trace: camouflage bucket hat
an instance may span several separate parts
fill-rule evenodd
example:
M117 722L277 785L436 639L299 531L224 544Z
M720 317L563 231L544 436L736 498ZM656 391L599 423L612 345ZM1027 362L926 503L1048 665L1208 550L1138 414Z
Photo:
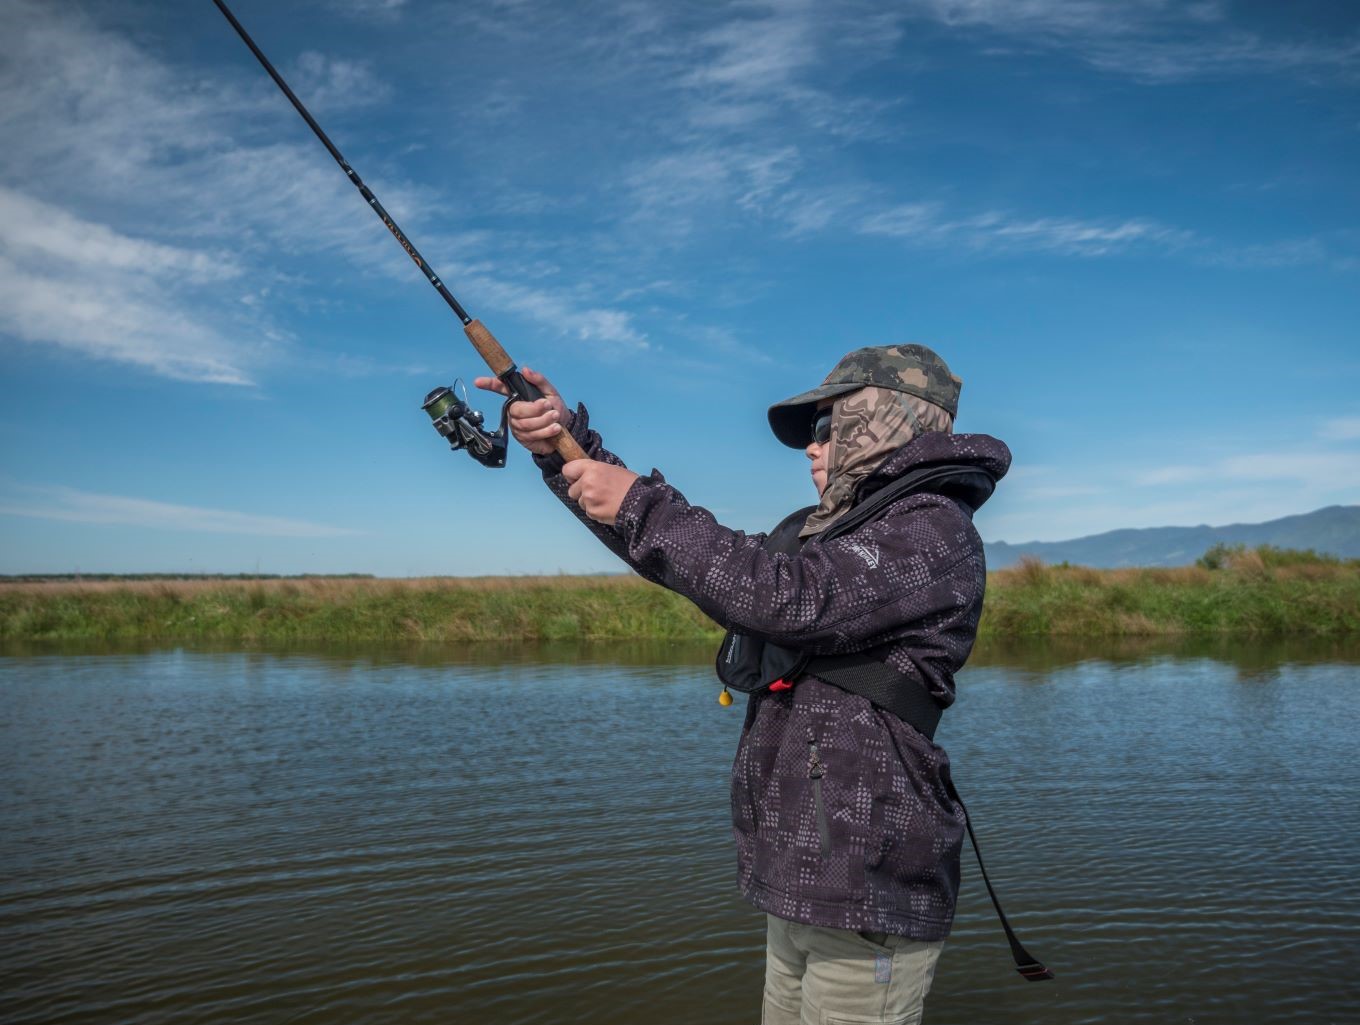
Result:
M962 383L934 351L920 344L863 347L844 356L819 387L772 405L768 412L769 423L777 439L789 447L801 449L806 447L810 439L810 425L816 404L822 399L842 395L870 385L904 392L940 406L955 418Z

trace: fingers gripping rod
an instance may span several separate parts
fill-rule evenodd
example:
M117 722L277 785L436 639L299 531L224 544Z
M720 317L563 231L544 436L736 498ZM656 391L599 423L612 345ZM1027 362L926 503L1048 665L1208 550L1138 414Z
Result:
M492 334L479 320L471 318L439 278L377 198L350 165L234 15L223 0L212 0L220 11L380 219L462 323L465 334L494 374L505 383L516 398L530 402L542 397L542 392L522 377L516 365ZM587 458L586 454L571 436L564 432L555 441L557 452L566 460Z

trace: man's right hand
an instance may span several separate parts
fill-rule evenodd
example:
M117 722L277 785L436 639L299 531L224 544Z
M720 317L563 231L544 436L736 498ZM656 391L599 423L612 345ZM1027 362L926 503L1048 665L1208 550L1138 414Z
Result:
M526 381L536 386L543 394L543 398L531 402L515 401L509 406L509 423L512 436L526 449L537 455L547 455L556 451L556 440L562 431L570 427L573 415L567 408L565 401L544 375L525 366L521 372ZM477 388L509 397L509 388L497 377L483 376L475 378L474 383Z

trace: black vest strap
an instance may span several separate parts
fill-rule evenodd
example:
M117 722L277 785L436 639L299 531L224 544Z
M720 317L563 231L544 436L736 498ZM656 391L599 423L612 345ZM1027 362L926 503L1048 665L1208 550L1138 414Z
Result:
M951 798L963 808L966 827L985 886L1002 926L1019 973L1028 981L1041 981L1055 978L1055 973L1029 954L1019 941L1006 916L988 876L973 827L971 818L950 777L946 775L944 781Z
M919 681L898 672L879 659L877 649L846 656L815 657L804 666L803 671L837 687L866 698L872 703L890 712L932 740L944 710Z
M880 651L866 651L850 655L813 658L804 668L805 672L866 699L892 713L932 740L944 710L917 679L896 671L879 659ZM848 533L881 514L893 502L906 495L929 492L947 495L972 509L982 504L995 488L995 480L989 474L972 467L949 464L921 469L904 475L859 502L846 514L821 532L820 539L825 542Z
M722 682L735 691L750 693L761 691L780 679L791 683L805 673L859 696L892 713L932 740L943 711L917 678L899 672L880 660L886 648L844 655L815 657L730 631L719 653L716 669ZM947 464L919 469L894 480L857 502L850 511L818 534L819 541L826 542L850 532L886 512L891 503L912 494L931 492L949 497L970 510L982 504L995 488L995 478L974 466ZM803 542L798 533L815 505L788 515L769 535L765 546L771 552L795 554Z

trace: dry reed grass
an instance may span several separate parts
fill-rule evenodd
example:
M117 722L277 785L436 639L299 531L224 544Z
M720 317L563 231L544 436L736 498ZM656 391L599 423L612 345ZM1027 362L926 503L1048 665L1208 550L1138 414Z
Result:
M720 629L685 599L631 575L588 576L553 575L480 577L129 580L0 582L0 639L164 639L365 641L370 640L489 641L653 638L673 640L714 638ZM1264 549L1219 552L1212 566L1104 570L1028 560L990 575L981 636L1120 636L1240 634L1314 636L1360 634L1360 563Z

